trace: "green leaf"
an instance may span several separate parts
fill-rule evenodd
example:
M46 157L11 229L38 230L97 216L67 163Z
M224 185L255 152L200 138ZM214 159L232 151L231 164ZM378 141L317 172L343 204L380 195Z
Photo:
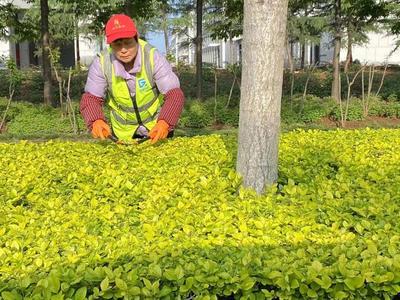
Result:
M180 279L184 277L184 271L182 267L180 266L176 267L178 268L173 269L169 269L165 270L164 274L167 279L171 281L175 281Z
M48 283L48 289L53 293L58 293L58 292L60 288L60 281L55 274L51 274L47 279Z
M343 281L350 290L355 290L362 287L364 284L364 277L360 276L356 276L358 277L348 278L347 278Z
M282 273L278 271L272 271L266 276L270 279L274 279L282 276Z
M323 266L319 261L315 261L312 263L312 267L315 271L320 272L321 272L322 268L323 270Z
M158 278L161 278L162 274L162 272L161 267L157 264L153 264L149 266L149 274Z
M171 281L175 281L177 278L176 274L175 273L175 269L166 269L164 273L164 275L167 279Z
M70 287L70 285L68 283L64 282L62 283L61 284L61 291L66 292Z
M250 278L248 278L242 283L241 284L241 288L244 290L248 290L252 289L253 285L254 287L255 281Z
M1 293L2 298L5 300L22 300L22 296L20 295L15 291L9 292L5 291Z
M323 275L321 279L319 278L315 278L314 281L324 289L330 289L328 288L332 285L332 281L329 276L325 275Z
M295 289L299 287L299 283L297 279L293 279L290 283L290 287L293 289Z
M141 294L141 289L138 287L133 287L129 289L129 294L133 296L136 296Z
M172 289L171 288L167 286L163 286L161 290L160 289L159 297L163 297L169 295L172 291Z
M82 300L86 299L87 289L87 287L82 287L80 288L76 291L76 292L74 296L74 300Z
M106 278L104 278L100 285L100 287L102 291L106 291L109 287L109 280L107 276Z
M176 277L178 280L183 278L185 274L184 271L184 270L179 264L175 270L176 276Z
M339 291L335 293L335 299L341 300L342 299L346 299L348 298L348 294L346 292L342 291Z
M26 277L22 279L21 282L21 287L25 289L29 287L29 286L32 282L30 277Z
M47 279L42 279L38 281L37 284L38 287L42 287L46 289L48 288L49 283Z
M308 297L313 298L317 298L318 296L317 292L311 289L308 289L307 294Z
M115 281L117 289L118 287L119 289L124 291L128 289L128 287L125 281L119 278L116 278Z
M152 290L152 284L148 279L144 278L142 279L144 283L147 288L147 289Z

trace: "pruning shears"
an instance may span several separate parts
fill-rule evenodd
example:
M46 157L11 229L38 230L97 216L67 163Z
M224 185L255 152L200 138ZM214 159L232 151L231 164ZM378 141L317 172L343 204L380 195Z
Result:
M124 145L139 144L143 143L151 138L149 136L139 139L132 139L133 143L125 142L121 141L116 137L110 134L109 139L117 144Z

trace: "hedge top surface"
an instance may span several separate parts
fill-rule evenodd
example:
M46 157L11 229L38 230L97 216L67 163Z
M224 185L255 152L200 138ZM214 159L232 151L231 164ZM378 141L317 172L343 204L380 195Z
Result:
M303 298L366 299L389 297L400 290L400 232L398 223L400 192L400 130L366 130L357 131L298 131L283 135L280 146L280 172L279 183L262 196L240 186L240 179L234 171L231 141L216 135L190 138L177 138L155 147L145 144L137 146L118 146L113 144L63 142L0 144L0 294L5 299L33 299L160 298L173 299L195 295L202 300L222 296L294 299Z

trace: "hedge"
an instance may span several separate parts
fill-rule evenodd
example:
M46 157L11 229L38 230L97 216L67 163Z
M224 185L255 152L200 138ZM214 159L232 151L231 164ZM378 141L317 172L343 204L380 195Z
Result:
M234 154L235 142L217 135L188 138L176 138L155 146L148 144L124 146L107 143L86 143L55 141L43 143L20 142L15 144L0 144L0 295L5 299L280 299L389 299L400 291L400 231L398 219L400 211L400 130L366 130L357 131L297 131L282 135L280 150L279 181L262 196L242 187L240 178L234 171Z

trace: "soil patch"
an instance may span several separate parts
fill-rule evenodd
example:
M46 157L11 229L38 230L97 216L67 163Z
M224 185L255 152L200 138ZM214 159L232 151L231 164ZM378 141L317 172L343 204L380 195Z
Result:
M374 128L395 128L400 127L400 119L396 118L389 118L373 116L367 118L363 120L351 121L346 121L343 128L348 129L353 129L369 127ZM325 117L318 121L317 124L321 125L328 128L342 128L340 121L336 121Z

